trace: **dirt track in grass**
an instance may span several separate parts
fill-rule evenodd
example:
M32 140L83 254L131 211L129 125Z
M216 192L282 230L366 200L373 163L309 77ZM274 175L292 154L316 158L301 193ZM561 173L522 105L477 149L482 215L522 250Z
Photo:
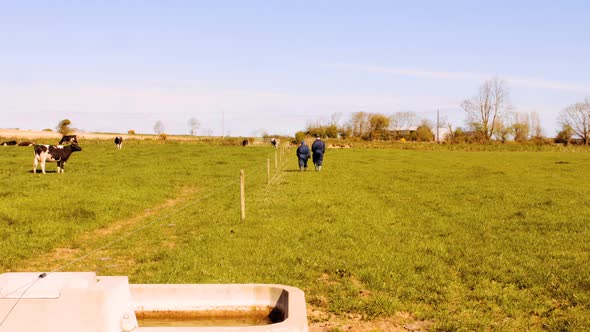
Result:
M72 261L81 256L90 252L99 246L95 244L100 240L122 231L126 230L130 231L142 225L142 221L154 216L161 214L175 207L178 207L189 201L197 190L192 187L186 187L181 190L176 197L169 199L153 208L147 209L131 217L114 222L107 226L81 235L71 243L78 243L82 245L73 248L73 246L63 247L58 247L51 251L33 258L21 265L24 267L23 271L52 271Z

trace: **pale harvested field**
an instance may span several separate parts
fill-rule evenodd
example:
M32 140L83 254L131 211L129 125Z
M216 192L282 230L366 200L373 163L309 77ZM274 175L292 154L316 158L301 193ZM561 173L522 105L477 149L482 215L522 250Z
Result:
M54 132L34 130L0 129L0 137L8 139L8 138L26 140L33 140L41 138L55 138L59 140L62 136L60 133ZM122 134L105 134L97 133L75 132L74 134L80 139L88 139L99 140L114 139L115 136L121 136L125 139L137 139L141 140L150 139L156 139L159 137L155 135L146 135L138 134L134 135ZM188 137L184 139L191 139Z
M62 135L56 132L43 131L39 130L28 130L6 129L0 129L0 140L5 141L14 139L18 141L33 141L37 139L61 139ZM97 140L110 140L117 136L122 136L124 140L155 140L159 139L158 135L140 134L136 134L132 135L128 134L118 134L114 133L110 134L104 133L80 132L75 132L72 134L77 135L78 139ZM213 137L201 136L175 135L167 135L167 139L172 140L195 141L212 138Z

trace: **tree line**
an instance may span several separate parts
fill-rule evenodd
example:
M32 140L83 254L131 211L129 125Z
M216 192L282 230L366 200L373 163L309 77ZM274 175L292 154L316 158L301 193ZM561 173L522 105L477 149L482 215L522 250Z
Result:
M509 100L509 93L504 81L498 78L494 78L483 83L480 87L478 93L470 99L464 100L461 105L467 116L467 125L475 142L489 142L493 140L504 142L511 139L517 142L523 142L531 140L539 142L550 142L543 135L538 112L522 113L514 112ZM585 145L589 144L590 122L590 102L587 100L573 104L560 111L557 122L561 129L555 137L554 142L568 144L574 139Z
M386 115L381 113L371 113L360 111L352 114L350 119L343 124L339 124L337 120L338 116L333 115L330 121L326 123L318 121L309 124L304 131L300 131L295 134L295 137L298 141L306 136L319 136L325 138L333 138L373 140L392 140L433 141L435 137L433 131L434 126L428 119L420 119L415 112L397 112L390 115Z
M445 119L437 125L445 134L438 139L448 143L487 143L494 141L505 143L510 140L519 143L534 142L538 144L555 143L569 144L573 142L586 145L590 143L590 101L586 99L568 106L561 110L557 119L560 129L553 140L545 137L538 112L516 112L510 102L509 91L504 81L496 77L484 82L480 87L476 95L469 99L465 99L460 105L466 115L466 127L455 127ZM295 138L299 140L307 136L319 136L325 138L333 138L373 140L388 140L435 141L436 127L431 120L418 117L415 112L396 112L389 115L361 111L353 113L347 121L340 123L340 114L334 114L328 122L316 121L308 124L306 129L295 134Z

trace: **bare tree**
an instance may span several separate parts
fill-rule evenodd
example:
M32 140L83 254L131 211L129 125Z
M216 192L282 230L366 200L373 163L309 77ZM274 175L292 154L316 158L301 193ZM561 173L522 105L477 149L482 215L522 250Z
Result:
M479 94L471 99L463 101L461 106L467 114L467 121L469 126L474 130L480 133L484 141L489 141L494 133L497 119L510 109L508 97L508 91L503 81L496 77L483 83L479 90Z
M543 137L543 133L542 128L540 122L540 117L538 112L535 111L530 113L530 120L531 138L541 138Z
M352 130L351 134L352 134L353 137L363 137L366 133L367 132L369 127L368 120L368 114L364 112L360 111L362 112L357 112L353 113L350 122L350 126Z
M337 112L332 114L331 113L330 120L330 125L340 126L339 125L339 124L343 114L341 112Z
M569 106L561 111L559 119L560 124L564 127L569 126L573 132L573 134L579 137L583 142L586 146L589 142L590 137L590 102L587 98L584 102L579 102L575 104Z
M445 140L449 143L455 143L455 134L453 128L453 124L449 121L448 123L447 121L447 126L448 132L445 138Z
M390 117L390 125L391 129L396 130L401 130L408 129L417 125L418 121L418 117L417 117L416 113L409 111L405 112L399 112L393 113Z
M158 134L162 134L164 131L164 125L162 121L159 120L155 123L154 128L154 132Z
M197 129L200 127L200 123L197 119L193 117L188 120L188 124L190 131L190 135L195 137Z

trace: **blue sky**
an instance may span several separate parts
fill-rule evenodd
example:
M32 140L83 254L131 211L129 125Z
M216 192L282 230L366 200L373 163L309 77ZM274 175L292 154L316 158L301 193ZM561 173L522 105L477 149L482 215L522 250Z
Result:
M169 134L188 133L187 120L192 117L199 119L202 133L221 134L223 112L226 134L247 136L263 132L292 134L311 121L328 120L333 113L342 113L343 120L356 111L391 113L401 111L415 111L422 117L434 119L437 110L456 125L463 125L464 113L459 106L461 101L474 95L484 80L497 76L507 81L515 112L539 111L546 136L555 135L557 114L564 107L590 96L590 44L588 40L590 3L586 1L277 1L1 1L0 6L0 128L51 129L63 118L70 118L75 126L88 131L137 132L152 133L155 121L161 120Z

